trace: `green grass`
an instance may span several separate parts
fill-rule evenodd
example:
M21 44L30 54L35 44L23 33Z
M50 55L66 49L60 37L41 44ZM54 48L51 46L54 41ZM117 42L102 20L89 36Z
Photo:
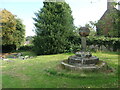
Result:
M61 68L60 66L60 62L63 60L68 58L70 56L75 54L69 53L64 54L48 55L38 56L31 59L24 60L16 59L11 59L15 61L13 62L2 61L2 84L3 88L114 88L118 87L118 53L110 52L107 53L103 52L96 52L98 53L93 53L94 56L97 56L102 60L107 62L109 66L111 66L116 71L112 72L89 72L73 71L69 71ZM32 54L29 52L23 52L27 55L28 54Z

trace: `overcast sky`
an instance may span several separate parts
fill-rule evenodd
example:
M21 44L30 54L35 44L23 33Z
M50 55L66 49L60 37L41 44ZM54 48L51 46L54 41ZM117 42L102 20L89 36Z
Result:
M65 0L70 6L72 11L73 19L74 17L74 22L75 26L83 26L87 23L89 23L89 21L96 21L100 19L100 18L103 14L107 8L107 0ZM23 20L23 22L26 26L26 36L30 36L32 35L33 37L34 33L32 30L34 30L34 27L33 22L34 22L32 18L36 16L33 14L39 10L43 7L43 1L45 0L1 0L0 3L0 8L4 9L4 8L11 12L12 14L16 15Z

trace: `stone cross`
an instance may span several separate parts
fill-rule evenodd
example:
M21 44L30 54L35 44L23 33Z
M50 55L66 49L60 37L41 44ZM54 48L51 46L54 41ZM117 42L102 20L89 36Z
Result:
M89 28L85 27L81 27L79 33L81 37L81 41L82 51L84 51L85 53L86 49L86 36L88 36L90 32Z
M86 51L86 37L81 37L81 42L82 50L85 51Z

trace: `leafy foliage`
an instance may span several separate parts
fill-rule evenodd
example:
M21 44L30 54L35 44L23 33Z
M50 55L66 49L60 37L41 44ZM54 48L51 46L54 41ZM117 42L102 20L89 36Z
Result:
M106 48L107 46L107 48L109 51L111 47L113 50L114 51L115 51L119 50L120 40L120 38L113 38L102 36L88 36L87 39L86 43L87 41L87 46L94 45L92 46L96 46L97 44L98 47L98 51L103 44ZM67 50L67 52L72 52L81 51L82 47L81 49L81 40L80 36L73 36L73 39L70 49ZM90 49L88 48L87 48L88 50Z
M33 49L33 45L27 45L23 46L19 46L21 47L17 50L20 51L31 51Z
M35 25L34 23L36 30L35 28L36 35L33 42L35 46L35 51L39 54L49 54L58 53L65 52L63 51L70 47L70 41L69 43L68 38L73 35L74 26L73 23L73 17L72 17L70 8L68 4L64 2L43 2L44 4L43 8L39 11L37 12L39 13L35 13L36 17L37 18L33 18L35 21Z
M17 44L18 48L19 46L24 44L25 38L25 25L23 25L22 20L20 18L16 18L16 23L17 21L16 27L16 31L14 35L14 37L16 37Z
M115 9L110 9L112 10L107 10L101 19L102 20L99 20L97 24L96 23L97 26L98 31L97 29L98 36L99 35L103 35L111 37L120 37L120 11Z
M0 13L0 19L1 17L0 21L1 25L0 26L2 28L2 32L0 36L1 36L3 41L2 42L3 45L9 44L7 45L12 44L14 44L15 43L13 35L15 31L16 33L16 22L14 14L13 16L12 13L4 9L4 11L3 9Z
M34 38L33 37L33 36L27 36L26 39L26 41L30 41L31 44Z
M120 42L120 38L111 38L102 36L98 37L99 36L95 37L96 36L92 37L88 36L90 37L87 39L87 44L90 45L95 45L102 46L103 45L109 48L112 47L113 49L113 51L115 51L119 49Z
M1 17L0 22L0 26L2 30L2 33L0 33L0 36L2 39L3 52L10 52L10 51L15 49L21 45L23 43L25 34L25 28L24 28L25 26L23 25L21 20L15 17L17 16L14 15L10 12L5 9L1 11L0 14L0 19Z

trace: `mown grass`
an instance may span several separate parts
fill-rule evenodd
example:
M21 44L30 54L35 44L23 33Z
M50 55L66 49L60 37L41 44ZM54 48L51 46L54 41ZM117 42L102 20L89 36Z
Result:
M118 53L110 52L95 52L97 53L93 53L93 55L99 57L101 61L102 60L107 62L110 67L114 68L114 72L90 72L72 71L66 70L61 68L60 64L62 60L66 59L70 56L75 54L69 53L52 55L48 55L38 56L31 59L24 60L16 59L10 59L15 61L13 62L2 61L2 84L3 88L117 88L118 86ZM30 53L31 52L26 52L26 54Z

